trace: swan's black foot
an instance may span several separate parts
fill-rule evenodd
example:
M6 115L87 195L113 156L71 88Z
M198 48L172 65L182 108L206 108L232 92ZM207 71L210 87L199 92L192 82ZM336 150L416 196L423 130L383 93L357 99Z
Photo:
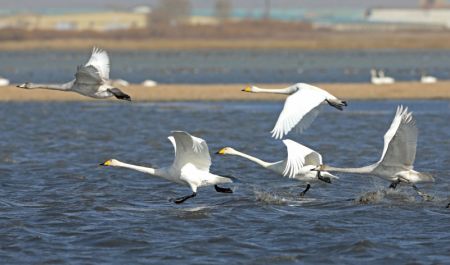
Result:
M180 204L184 202L188 199L192 198L196 196L196 192L194 192L190 195L189 195L182 197L174 199L169 200L172 201L177 204Z
M327 183L331 183L331 178L329 177L325 177L320 174L320 171L317 171L317 178L322 181Z
M131 97L120 90L121 89L115 88L111 88L107 90L111 93L118 99L124 100L131 101Z
M299 195L300 197L304 197L304 196L309 189L310 189L311 185L309 184L308 183L304 191L302 191Z
M214 185L214 187L216 191L216 192L223 193L233 193L233 191L229 188L223 188L216 185Z
M389 188L394 189L396 189L397 186L400 182L400 180L398 179L394 181L390 184Z
M448 203L446 207L446 208L450 208L450 203Z

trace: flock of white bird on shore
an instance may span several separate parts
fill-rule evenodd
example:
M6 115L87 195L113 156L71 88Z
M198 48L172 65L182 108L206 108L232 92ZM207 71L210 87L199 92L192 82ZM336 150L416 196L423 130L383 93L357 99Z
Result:
M239 156L254 162L284 177L299 180L306 183L306 188L299 195L304 196L311 186L311 182L318 181L329 183L339 178L328 172L336 172L362 174L377 176L390 182L390 188L394 189L401 183L412 186L424 199L428 200L432 198L417 189L415 183L435 181L431 175L413 170L413 165L415 158L418 132L412 113L405 107L399 106L390 127L384 135L384 146L379 161L371 165L359 168L339 168L323 164L322 157L319 153L301 144L289 139L282 140L287 150L287 159L275 162L267 162L229 147L225 147L219 150L216 154ZM171 166L160 168L153 168L133 165L112 159L100 164L104 166L128 168L162 178L191 188L192 194L174 199L174 203L182 203L188 199L196 196L199 187L214 185L216 192L233 193L232 189L218 186L233 182L233 178L214 174L210 172L211 160L210 154L206 141L183 131L173 131L168 138L171 142L175 150L175 158ZM346 102L317 87L303 83L298 83L283 89L267 89L254 86L248 87L242 91L253 93L274 93L287 95L284 106L271 132L273 139L283 139L293 130L301 132L307 129L318 115L322 105L328 105L342 111L347 106ZM61 84L47 84L25 83L17 86L26 89L32 89L36 88L76 92L82 95L99 99L113 97L123 100L131 101L130 96L114 86L114 82L109 79L110 66L108 54L103 50L94 48L91 57L85 65L78 66L75 75L75 79Z

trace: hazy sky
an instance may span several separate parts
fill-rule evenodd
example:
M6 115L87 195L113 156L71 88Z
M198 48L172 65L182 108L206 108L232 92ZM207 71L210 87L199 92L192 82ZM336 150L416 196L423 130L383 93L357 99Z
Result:
M11 8L16 9L52 8L77 7L129 7L142 4L153 5L160 0L70 0L66 1L58 0L0 0L0 9L7 9ZM352 7L356 8L377 7L413 7L418 5L419 0L271 0L272 5L274 8L278 7L282 8L291 7L299 8L303 7L308 8L331 8ZM259 7L263 6L264 0L231 0L235 7L251 8L252 7ZM199 8L211 7L216 2L213 0L191 0L193 6Z

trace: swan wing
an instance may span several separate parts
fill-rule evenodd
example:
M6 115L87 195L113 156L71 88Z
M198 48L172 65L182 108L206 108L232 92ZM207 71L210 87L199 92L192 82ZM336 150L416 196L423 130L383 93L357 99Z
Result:
M313 150L292 140L287 139L283 141L287 148L287 153L286 166L283 172L283 176L287 176L290 178L294 178L301 170L305 165L314 165L316 166L322 164L322 158L320 154Z
M395 116L389 129L384 136L384 146L381 158L378 164L381 164L385 166L396 167L400 167L404 169L412 169L415 158L417 142L418 132L412 112L408 112L408 109L401 106L399 106Z
M193 165L198 169L204 171L209 171L211 160L208 147L206 143L203 139L193 136L186 132L182 131L173 131L171 136L169 138L173 145L175 150L175 159L172 165L180 169L184 166L189 163Z
M86 66L93 66L98 71L99 75L103 80L108 80L109 78L110 66L110 61L107 52L103 50L96 47L94 47L92 51L91 57L85 65Z
M75 75L76 81L77 84L88 85L100 85L104 82L103 81L96 68L92 66L83 66L81 65L77 67L77 71Z
M283 136L287 134L295 127L300 131L302 131L308 127L316 117L318 114L319 110L318 106L326 99L326 95L320 91L306 88L300 88L298 91L288 97L285 102L284 107L278 118L278 119L271 133L273 138L279 139L283 138Z

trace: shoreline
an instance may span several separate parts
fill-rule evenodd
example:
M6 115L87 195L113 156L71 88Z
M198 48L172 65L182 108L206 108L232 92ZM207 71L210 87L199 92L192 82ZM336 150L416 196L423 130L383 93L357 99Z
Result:
M70 51L91 49L94 45L107 50L124 51L165 51L230 50L281 50L285 49L298 50L369 50L392 49L423 50L421 49L440 50L446 50L450 49L450 35L444 34L429 33L425 36L409 33L390 33L383 34L376 32L372 34L342 33L331 32L329 35L315 32L306 34L307 37L301 38L282 38L278 39L270 38L250 38L220 39L216 38L202 39L192 37L190 38L159 38L125 39L90 38L58 38L54 39L0 40L0 51L30 51L51 50Z
M139 85L133 85L126 87L119 87L126 93L130 95L133 101L143 102L192 101L280 101L285 99L286 95L248 93L240 91L250 84L161 84L155 87L146 87ZM450 99L450 81L442 81L434 84L423 84L416 82L400 82L388 85L376 85L364 83L327 83L312 84L326 90L337 97L346 100L377 100L400 99L428 99L432 100L445 99ZM99 100L82 96L73 92L66 92L40 89L26 90L12 86L0 87L0 102L16 102L39 101L64 102L65 101L94 101ZM283 88L291 84L251 84L262 87L273 88ZM111 98L105 100L115 100L117 99Z

